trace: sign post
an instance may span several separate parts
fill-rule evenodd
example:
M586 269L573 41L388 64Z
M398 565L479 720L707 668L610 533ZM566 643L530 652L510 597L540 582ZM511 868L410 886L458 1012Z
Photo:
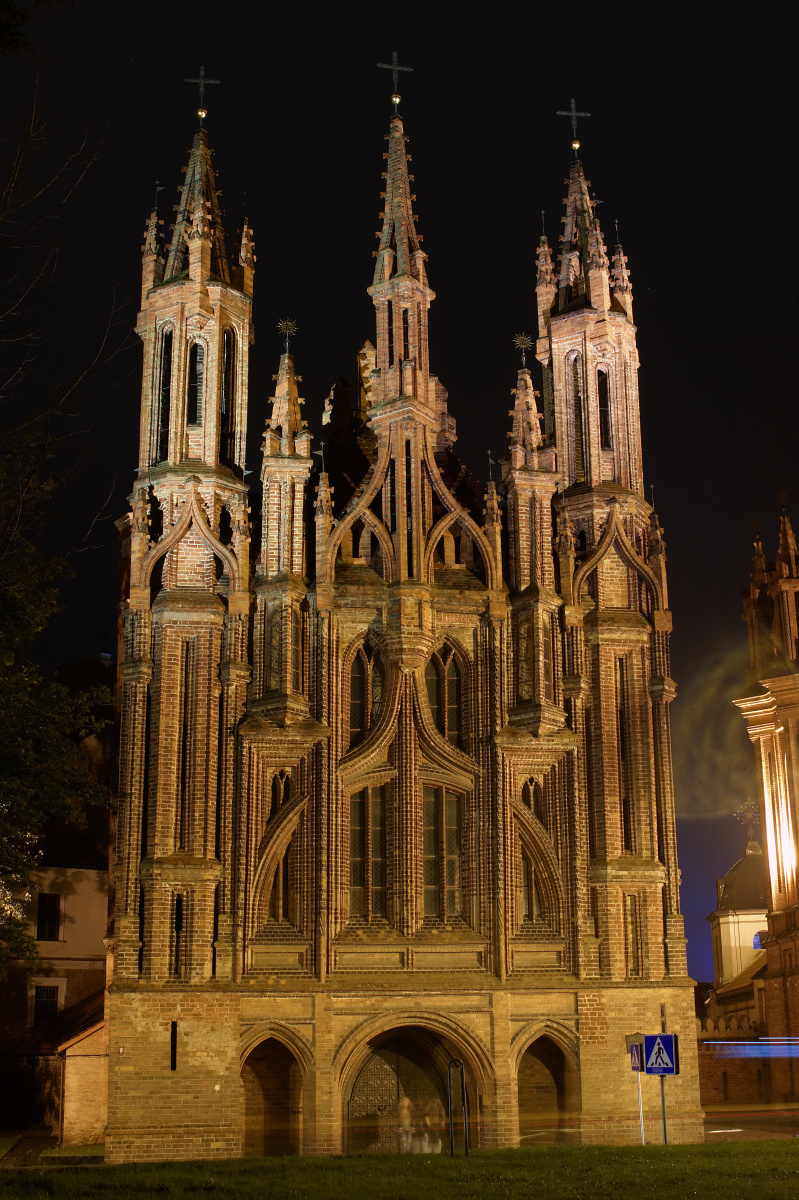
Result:
M644 1055L645 1073L660 1076L663 1137L663 1145L667 1144L667 1133L665 1095L665 1076L679 1074L678 1036L665 1033L654 1035L646 1035L644 1039Z
M641 1083L641 1069L643 1054L644 1035L639 1033L626 1036L627 1048L630 1054L631 1069L636 1072L639 1121L640 1126L641 1144L645 1144Z

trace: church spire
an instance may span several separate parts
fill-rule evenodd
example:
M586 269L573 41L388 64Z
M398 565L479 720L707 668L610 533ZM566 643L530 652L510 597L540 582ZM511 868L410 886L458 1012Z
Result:
M217 190L211 159L212 155L206 131L201 127L195 133L179 202L176 208L177 215L170 247L165 275L166 281L186 271L201 284L211 274L221 282L230 283L230 278Z
M790 519L784 507L780 515L780 536L777 557L778 568L782 577L793 578L797 577L797 558L798 554L796 540Z
M295 374L294 357L287 352L281 356L279 370L276 380L275 394L272 398L272 414L267 423L266 442L266 454L273 455L278 453L291 455L295 453L295 441L303 432L305 424L301 416L301 407L304 402L298 395L297 383L302 377ZM303 452L307 455L307 449Z
M584 302L598 308L606 308L609 300L605 298L607 283L608 259L601 230L582 165L579 159L575 159L570 168L561 250L558 284L558 309L562 311L584 296Z
M412 205L415 197L409 189L413 176L409 174L402 118L396 112L391 119L388 141L386 181L380 238L373 282L369 290L377 309L376 367L370 375L373 381L372 406L412 395L427 406L435 403L429 371L427 312L435 294L428 285L425 265L426 255L420 246L421 238L417 233Z
M387 157L388 167L386 174L385 207L382 215L383 221L373 283L376 284L397 276L410 276L426 286L427 281L424 263L426 256L420 245L421 238L416 231L412 203L415 197L410 190L410 182L414 177L408 173L407 164L411 157L405 153L405 136L401 117L396 112L391 120Z

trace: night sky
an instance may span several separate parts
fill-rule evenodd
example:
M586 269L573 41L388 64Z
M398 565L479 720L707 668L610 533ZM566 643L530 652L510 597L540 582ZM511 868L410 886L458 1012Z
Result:
M195 125L196 90L181 82L203 65L222 85L207 89L207 121L231 246L244 201L256 237L256 335L250 383L250 464L257 476L259 439L281 347L276 321L290 315L301 327L294 346L310 427L318 435L324 397L340 374L354 380L356 351L374 333L371 282L392 77L374 66L396 51L415 73L401 77L402 105L431 285L438 295L431 312L431 366L448 389L459 436L456 452L485 480L487 447L497 459L507 446L508 410L518 364L512 336L534 330L535 255L543 208L550 243L559 237L572 130L554 111L576 104L593 115L580 123L581 154L608 241L616 218L631 271L639 349L644 468L667 538L673 641L675 777L690 970L698 980L713 978L707 917L715 906L715 881L743 852L746 832L730 815L755 787L745 727L729 700L745 688L746 630L740 618L740 594L748 579L753 520L760 519L769 559L776 549L780 490L799 522L795 477L796 393L789 352L798 311L794 241L796 177L792 122L795 69L790 34L768 5L735 14L730 6L573 3L566 5L418 3L163 4L78 0L40 23L41 73L53 152L73 146L87 130L104 144L98 167L59 220L60 264L47 298L46 368L65 376L92 351L115 296L120 337L134 322L139 300L141 236L158 180L168 225ZM93 531L42 651L47 666L92 656L114 644L116 518L125 510L136 461L141 355L131 334L89 406L90 453L79 461L61 511L81 534L111 490L112 501ZM21 62L4 61L4 122L8 130L27 95L29 72Z

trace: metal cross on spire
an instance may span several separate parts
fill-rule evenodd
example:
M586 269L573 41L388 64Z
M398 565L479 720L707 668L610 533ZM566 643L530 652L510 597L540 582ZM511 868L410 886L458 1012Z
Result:
M206 76L204 65L200 65L198 78L184 78L183 82L198 85L200 103L197 112L200 122L201 128L203 119L208 115L204 105L205 86L219 84L222 82L217 79L211 79Z
M572 147L576 152L581 146L576 134L577 122L577 117L587 118L593 115L587 112L580 112L576 110L575 99L571 98L569 110L557 110L555 114L571 118L571 121L573 134Z
M746 802L733 814L747 829L747 835L750 842L754 840L755 828L759 823L759 812L758 807L751 798L747 798Z
M409 67L400 65L397 52L393 50L391 63L380 63L376 64L377 68L392 70L393 86L393 93L391 98L394 105L395 113L398 113L398 106L401 98L398 92L398 75L400 71L408 72L412 73L414 69Z

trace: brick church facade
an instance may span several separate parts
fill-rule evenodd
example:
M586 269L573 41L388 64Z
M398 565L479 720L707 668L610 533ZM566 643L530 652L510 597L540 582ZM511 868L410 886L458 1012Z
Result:
M639 1137L636 1087L624 1034L668 1028L682 1035L683 1071L666 1086L672 1138L701 1138L693 997L680 913L669 727L670 625L662 528L644 496L631 284L622 247L609 257L579 160L570 169L560 260L542 237L538 251L536 352L543 379L540 411L528 368L518 371L501 484L480 485L456 458L446 390L431 371L427 313L434 296L416 229L402 118L390 119L382 225L372 287L377 332L360 350L356 388L339 381L324 407L325 470L313 456L292 355L282 355L264 435L260 495L243 475L255 253L246 220L228 258L206 131L196 132L169 246L154 211L146 229L139 331L144 345L140 454L129 519L129 587L121 615L122 797L117 843L114 979L110 991L107 1161L397 1149L397 1101L411 1100L414 1129L445 1098L448 1063L464 1062L472 1144L510 1147L565 1122L586 1141L634 1141ZM647 1137L658 1138L660 1089L644 1086Z
M799 885L796 878L799 855L799 590L799 550L789 516L783 508L775 560L767 562L760 536L755 541L750 585L743 594L743 615L748 625L750 657L749 688L743 697L735 702L746 722L756 757L760 820L769 884L767 902L767 935L760 940L767 957L763 981L764 1017L770 1039L795 1039L799 1034ZM768 1060L770 1098L778 1102L795 1102L799 1097L799 1070L793 1057L779 1056Z

